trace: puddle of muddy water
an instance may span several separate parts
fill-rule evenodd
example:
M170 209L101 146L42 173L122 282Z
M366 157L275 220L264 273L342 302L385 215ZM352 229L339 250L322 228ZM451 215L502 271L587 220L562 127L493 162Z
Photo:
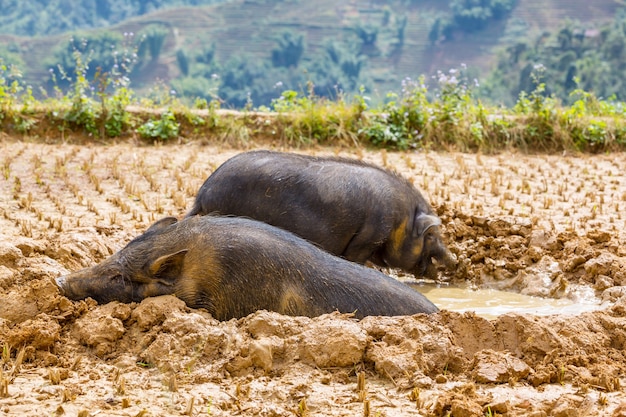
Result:
M574 315L606 308L607 304L602 304L596 297L590 294L585 294L574 300L567 298L555 299L532 296L511 292L485 288L481 289L474 289L467 286L456 286L419 282L406 282L411 286L422 293L430 300L441 309L459 312L473 311L479 316L489 319L508 313L544 315L559 314Z

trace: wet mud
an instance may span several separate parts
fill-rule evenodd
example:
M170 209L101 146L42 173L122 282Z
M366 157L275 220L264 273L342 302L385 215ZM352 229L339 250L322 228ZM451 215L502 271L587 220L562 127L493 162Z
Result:
M192 204L197 189L212 170L239 151L195 144L146 147L126 145L49 145L8 140L0 143L2 170L0 182L0 416L81 415L351 416L355 415L412 416L625 416L626 326L626 196L625 155L527 155L508 153L491 156L476 154L319 149L299 151L315 154L334 154L362 158L398 171L423 191L442 219L445 240L460 261L458 269L443 278L437 290L474 291L501 291L568 304L568 314L506 309L505 313L485 316L466 306L426 316L353 318L335 313L314 318L292 317L261 311L239 320L219 322L203 311L191 309L173 296L154 297L140 303L99 305L92 300L73 302L60 295L52 280L58 276L104 260L156 220L167 215L182 217Z

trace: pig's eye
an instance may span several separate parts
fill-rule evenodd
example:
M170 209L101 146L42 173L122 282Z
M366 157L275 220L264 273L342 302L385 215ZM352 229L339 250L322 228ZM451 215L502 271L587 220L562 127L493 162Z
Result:
M121 274L116 274L112 276L111 276L110 280L112 281L116 281L124 279L123 278Z

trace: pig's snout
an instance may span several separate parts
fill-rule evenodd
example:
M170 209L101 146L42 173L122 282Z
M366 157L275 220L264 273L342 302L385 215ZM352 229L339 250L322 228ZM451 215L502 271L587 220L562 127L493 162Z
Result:
M416 275L437 281L448 281L449 279L445 275L441 276L440 273L444 273L446 271L451 271L455 270L458 264L458 261L456 256L446 248L442 248L437 254L433 254L422 261L420 265L416 270Z
M56 285L59 290L61 294L61 295L65 295L66 278L65 276L61 276L54 279L53 278L53 283Z
M456 268L458 264L458 260L457 257L453 253L448 250L446 250L441 260L441 262L445 267L446 269L451 270L457 269Z

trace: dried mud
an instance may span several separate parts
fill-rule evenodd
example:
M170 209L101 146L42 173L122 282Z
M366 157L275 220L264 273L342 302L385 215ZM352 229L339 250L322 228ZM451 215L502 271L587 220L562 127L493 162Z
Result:
M239 320L219 322L203 311L190 309L173 296L151 298L137 304L73 302L60 295L52 281L57 276L102 261L157 219L167 215L183 216L200 185L216 166L240 151L196 144L143 147L127 145L49 145L8 140L0 144L0 344L3 348L0 366L0 416L80 415L159 416L163 415L326 416L495 416L626 416L625 372L626 316L626 219L623 214L626 203L626 155L527 155L508 153L493 156L426 152L392 153L360 150L310 149L301 152L359 157L396 170L422 190L443 220L445 239L460 261L459 269L444 278L453 284L469 282L469 288L495 288L543 297L576 299L593 296L604 303L599 311L570 315L505 314L493 319L451 311L407 317L370 317L357 321L347 315L331 314L315 318L292 317L261 311Z

